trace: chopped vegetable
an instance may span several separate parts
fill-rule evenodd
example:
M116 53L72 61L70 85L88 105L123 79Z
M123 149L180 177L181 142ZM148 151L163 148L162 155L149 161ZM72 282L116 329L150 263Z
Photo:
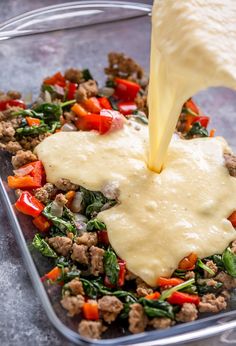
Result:
M15 204L16 209L24 214L29 215L35 217L39 216L44 209L44 205L35 197L27 191L23 191Z
M128 80L117 78L115 80L116 87L115 88L115 93L114 95L119 99L125 101L134 101L140 89L141 88L139 84L133 82Z
M45 207L43 211L43 215L49 220L63 233L71 232L75 234L77 233L76 224L75 226L74 216L67 207L64 207L63 213L62 217L57 217L52 215L51 211L52 203L54 202L51 202Z
M235 278L236 278L236 255L229 247L223 252L222 256L222 260L224 264L225 268L230 275Z
M209 134L209 138L210 136L211 138L215 136L216 130L217 129L211 129Z
M66 82L64 76L59 72L56 73L52 76L45 79L44 79L43 83L49 85L58 85L64 88L66 84Z
M108 98L106 97L100 97L102 98L98 98L99 103L101 108L104 109L108 109L112 110L112 107Z
M130 115L134 112L137 111L137 106L135 102L130 101L128 102L122 102L118 103L118 108L119 112L126 116Z
M85 302L83 306L83 311L84 317L88 320L97 320L99 319L99 315L98 306L97 302L93 301L95 302Z
M87 110L78 103L75 103L72 107L71 109L77 116L82 117L87 115L88 114Z
M150 294L145 296L145 299L154 300L156 300L160 298L161 294L159 292L155 292Z
M98 231L97 234L98 238L98 242L105 245L109 245L109 241L108 234L106 230L100 230L102 231Z
M111 249L109 249L105 252L104 257L104 270L107 277L111 285L116 285L118 281L120 269L119 263L118 263L116 255Z
M75 99L75 95L78 85L79 84L75 83L69 82L67 86L67 100L71 100Z
M44 275L41 279L42 281L49 280L54 283L55 282L59 280L62 274L62 269L57 266L55 267L51 270L51 271Z
M18 107L23 109L27 108L26 107L25 103L21 100L11 99L7 100L4 100L0 101L0 111L4 111L9 107Z
M51 225L50 223L45 216L41 215L39 215L39 216L33 219L33 224L37 227L39 231L43 233L43 232L47 232L50 229Z
M173 292L173 294L166 300L171 304L182 305L185 303L189 303L197 305L200 303L200 299L198 295L191 295L187 293L179 292Z
M118 280L118 286L120 286L120 287L124 285L125 281L126 267L126 262L122 260L118 260L119 269Z
M46 257L57 258L57 254L55 252L42 237L38 234L36 234L33 239L32 244L36 250L38 250L42 255Z
M144 310L148 317L152 318L157 317L164 317L172 319L174 319L174 315L173 308L169 303L165 301L161 301L157 299L150 299L142 298L138 301L144 306Z
M236 227L236 211L235 211L229 216L228 220L232 223L233 227Z
M207 128L210 118L207 116L196 116L193 121L192 124L198 122L199 122L202 127Z
M86 80L84 81L93 80L94 79L89 69L85 69L81 72L83 73L83 78Z
M66 207L70 209L73 201L75 197L76 193L75 191L68 191L65 196L65 197L67 200Z
M95 218L95 219L90 220L87 224L87 228L86 226L87 231L103 230L107 228L106 227L104 223L99 220Z
M35 118L27 116L26 119L27 122L30 127L33 126L39 126L41 122L40 119Z
M102 108L101 107L99 101L96 97L90 97L92 98L85 99L82 104L82 105L87 111L92 113L95 114L99 114Z
M169 278L159 277L157 281L157 286L163 287L164 286L175 286L180 284L184 282L182 279L173 277L171 278Z
M188 138L192 138L193 136L204 137L208 137L208 133L207 129L200 124L200 122L195 122L192 126L191 128L186 135L187 140Z
M196 266L201 268L213 276L215 275L215 272L201 261L201 259L198 259L196 265Z
M10 188L15 189L34 189L39 188L41 187L44 180L44 169L41 161L36 161L29 164L23 165L20 169L15 171L16 172L16 176L8 176L8 184ZM23 171L27 172L26 175L19 175L18 173Z
M165 300L171 296L174 292L181 290L190 286L194 283L194 279L191 279L186 281L182 283L180 283L180 284L169 289L164 291L161 295L160 300Z
M196 267L195 266L197 259L197 255L195 253L191 253L190 255L186 257L182 260L181 260L179 264L178 269L187 270L192 270Z

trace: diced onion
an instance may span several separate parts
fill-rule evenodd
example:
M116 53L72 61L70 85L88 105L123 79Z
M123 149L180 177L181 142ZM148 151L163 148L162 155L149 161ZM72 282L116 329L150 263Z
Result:
M77 131L77 129L73 124L69 123L65 123L61 128L61 132L62 131L66 132Z
M76 213L80 212L82 208L82 204L83 196L81 192L76 192L75 196L71 205L71 208L72 212Z
M63 205L59 205L56 201L53 201L51 207L51 213L52 215L57 217L61 217L63 213Z
M13 170L14 174L19 177L25 176L29 174L29 173L33 171L34 167L30 165L28 165L28 166L20 168L16 170Z

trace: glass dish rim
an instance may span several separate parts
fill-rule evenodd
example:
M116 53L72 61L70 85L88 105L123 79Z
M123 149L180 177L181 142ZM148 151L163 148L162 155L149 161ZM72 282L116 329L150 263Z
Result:
M20 225L18 221L17 216L11 203L2 179L0 176L0 195L6 207L7 213L19 248L20 248L23 259L35 290L52 325L65 337L76 344L81 345L113 345L117 346L126 345L135 345L151 346L177 344L184 342L202 339L219 334L225 331L232 329L236 327L236 310L218 314L214 316L204 318L200 320L179 325L171 328L167 331L149 331L135 335L130 335L107 339L95 340L82 337L77 333L72 330L63 323L56 314L51 304L28 248ZM41 14L45 8L61 8L62 6L79 4L85 7L89 4L94 6L99 4L105 8L111 7L111 1L104 1L91 0L87 1L78 1L43 7L37 10L26 12L25 14L14 17L0 25L0 34L2 25L11 23L16 19L24 18L28 13ZM114 1L113 5L131 6L133 8L138 9L140 6L147 9L145 15L150 14L151 6L139 2L132 3L125 1ZM226 318L235 318L232 321L216 324ZM15 35L11 37L24 36L25 35ZM34 32L33 35L42 32ZM49 32L53 30L48 30L44 32ZM155 340L155 336L160 338Z

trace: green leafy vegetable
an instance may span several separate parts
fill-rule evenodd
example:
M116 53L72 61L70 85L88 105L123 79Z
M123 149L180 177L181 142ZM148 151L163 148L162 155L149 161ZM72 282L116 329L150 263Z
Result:
M144 124L148 124L148 119L145 113L141 111L137 110L133 112L133 118L138 121Z
M186 271L187 270L177 269L176 269L173 274L173 277L177 277L183 279L185 279Z
M77 233L77 230L74 221L73 215L68 208L64 207L64 211L62 217L58 217L54 216L51 214L51 210L52 202L45 207L43 211L43 215L47 217L59 230L65 234L68 232L71 232L75 234Z
M92 80L94 79L92 75L93 74L91 74L89 69L85 69L82 71L83 77L83 79L87 80L85 81Z
M17 135L21 137L22 136L29 136L43 134L48 132L49 130L49 126L43 123L38 126L30 126L20 127L16 129L16 131Z
M222 256L222 260L226 270L232 277L236 277L236 253L235 255L229 247L223 252Z
M208 285L209 279L208 280L206 279L207 280L198 280L197 282L197 287L198 293L199 295L203 295L209 293L213 293L215 294L222 288L223 284L224 283L218 282L217 282L212 286L213 285ZM200 284L198 281L202 282ZM210 281L212 281L211 279Z
M197 262L196 267L200 267L202 269L206 271L211 275L214 276L215 274L215 272L201 261L201 259L198 259Z
M86 216L91 218L92 217L96 216L98 212L100 212L105 203L109 202L108 201L108 199L100 192L98 192L90 191L82 187L80 189L81 193L82 191L83 200L82 204L85 211Z
M147 315L148 316L152 318L157 317L164 317L172 319L174 319L174 316L173 309L172 305L165 301L155 300L151 300L143 298L142 298L138 301L144 306L144 310Z
M186 135L186 139L191 138L196 135L202 137L208 137L209 135L207 129L205 127L201 126L200 122L195 122L192 126L191 128Z
M220 270L224 270L224 265L222 259L222 255L217 254L206 258L204 259L208 260L212 260Z
M87 231L91 231L102 230L106 229L106 225L102 222L96 218L91 220L87 223L87 228L86 226Z
M107 249L109 250L105 251L104 258L104 267L105 273L107 276L109 280L112 285L116 285L118 280L119 272L119 266L116 255L111 249Z
M44 256L53 258L57 258L57 254L55 252L48 244L39 234L35 234L34 238L33 239L32 244L34 247L36 249Z
M13 114L17 116L19 115L24 117L28 116L34 118L43 119L44 114L43 113L39 113L35 111L32 109L27 109L25 110L23 109L18 111L13 113Z
M185 289L186 288L191 286L195 281L194 279L189 279L191 280L188 280L167 290L164 291L159 299L161 301L163 301L170 297L174 292Z

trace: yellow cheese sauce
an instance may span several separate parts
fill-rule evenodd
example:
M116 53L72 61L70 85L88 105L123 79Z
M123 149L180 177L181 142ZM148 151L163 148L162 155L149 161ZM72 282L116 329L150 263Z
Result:
M236 208L236 179L231 177L225 167L223 153L229 150L224 140L219 138L212 138L172 141L168 148L183 103L196 92L207 87L220 85L236 88L236 50L236 32L235 28L236 6L235 0L190 0L158 0L154 2L150 80L149 91L149 129L143 125L137 130L133 123L127 122L122 130L100 136L97 132L60 132L47 138L37 146L36 153L44 165L49 183L54 183L60 178L65 178L88 189L100 191L108 184L116 184L120 190L119 204L108 210L99 213L98 218L105 222L111 244L118 255L126 261L128 269L154 287L158 276L170 276L182 258L194 251L200 257L221 253L236 236L235 230L227 218Z
M156 0L153 7L152 22L151 57L149 92L149 135L150 141L149 168L157 172L161 171L166 155L168 146L175 128L182 106L186 100L199 91L211 86L224 86L236 89L236 27L235 23L236 13L236 0L177 0Z
M140 126L140 131L136 130L134 126L126 124L123 130L101 136L95 132L61 132L47 138L37 146L36 151L46 170L48 182L54 183L60 178L66 178L76 184L81 185L88 189L100 191L108 183L115 182L120 191L119 205L98 214L98 218L106 224L111 244L119 256L126 261L128 269L140 277L149 284L154 286L159 276L170 276L182 258L193 252L197 253L200 258L217 253L221 253L236 236L234 228L226 218L235 210L236 200L236 179L231 177L224 165L223 152L228 150L226 143L220 138L208 139L180 140L172 141L167 156L166 167L159 175L148 169L145 160L147 155L148 139L148 132L146 126Z

